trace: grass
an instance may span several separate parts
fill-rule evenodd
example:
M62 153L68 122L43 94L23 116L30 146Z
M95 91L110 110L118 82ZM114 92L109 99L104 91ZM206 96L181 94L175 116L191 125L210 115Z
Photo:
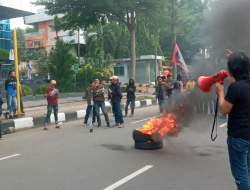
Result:
M139 96L141 97L137 97L135 100L135 101L139 101L149 99L156 99L154 97L150 96Z

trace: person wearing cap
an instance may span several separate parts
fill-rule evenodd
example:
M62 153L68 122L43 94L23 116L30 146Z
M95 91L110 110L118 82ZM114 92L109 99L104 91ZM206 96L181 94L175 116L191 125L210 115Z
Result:
M95 116L96 118L94 104L92 93L92 86L93 88L95 84L94 81L90 81L90 85L86 90L86 97L88 105L87 107L86 114L84 120L83 126L86 126L88 121L88 119L92 109L93 108L92 124L95 124Z
M115 124L112 126L119 126L119 128L123 128L124 126L124 122L122 113L120 103L122 98L122 94L119 83L117 82L117 78L116 76L112 76L111 79L111 87L109 91L109 93L111 96L111 101L113 105L113 110L115 114Z
M58 129L60 129L60 127L58 123L58 103L59 93L58 89L55 88L56 82L55 80L51 80L50 85L50 86L45 89L45 92L44 97L47 98L48 105L47 106L47 115L45 120L44 129L44 130L48 130L47 125L51 115L53 108L54 114L54 116L57 130Z
M105 105L104 90L104 86L100 84L100 82L99 78L95 78L94 81L95 85L92 88L93 97L95 112L96 110L96 115L98 124L97 127L101 127L100 109L100 107L102 111L105 118L106 124L107 122L107 127L110 127L109 117L108 116Z
M172 74L168 74L167 77L166 84L168 88L167 92L168 98L168 102L171 106L172 103L172 99L173 95L174 84L172 80Z

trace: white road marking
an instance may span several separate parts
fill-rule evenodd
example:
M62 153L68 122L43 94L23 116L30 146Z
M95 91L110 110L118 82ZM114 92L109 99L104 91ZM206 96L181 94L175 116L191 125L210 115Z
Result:
M227 122L219 126L219 128L223 128L223 127L227 126Z
M13 155L1 158L0 157L0 161L3 160L8 159L14 157L22 155L20 154L15 154Z
M152 117L145 119L134 122L131 123L133 124L138 123L144 121L151 119L149 118L154 118L158 116L153 116L155 117Z
M102 190L113 190L118 187L132 179L146 171L153 167L152 165L148 165L144 167L128 176L115 183L108 187Z

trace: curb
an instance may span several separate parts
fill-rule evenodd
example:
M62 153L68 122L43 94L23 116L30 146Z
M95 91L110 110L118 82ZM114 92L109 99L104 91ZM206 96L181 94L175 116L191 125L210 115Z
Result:
M7 122L2 124L1 129L2 127L2 131L8 129L9 127L13 127L16 129L14 130L19 130L37 127L43 126L44 125L45 117L47 116L40 116L36 117L29 117L11 120L10 120ZM84 118L86 114L86 110L79 110L79 111L63 113L58 113L58 121L60 122L71 121L75 120L82 119ZM149 106L156 105L158 101L154 100L146 99L148 100L136 101L135 102L135 108L141 108ZM110 113L112 112L112 108L109 102L106 101L105 103L107 112ZM50 120L49 124L53 124L55 121L53 113L50 118ZM121 104L121 109L124 110L125 108L125 103L123 104ZM100 112L102 114L101 109Z

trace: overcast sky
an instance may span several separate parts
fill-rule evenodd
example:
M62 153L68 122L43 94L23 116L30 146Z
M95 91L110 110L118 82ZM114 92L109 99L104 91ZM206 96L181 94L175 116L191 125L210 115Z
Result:
M30 26L28 25L24 25L24 22L23 17L19 17L21 18L10 19L10 28L12 29L20 27L21 28L25 28ZM21 6L25 6L23 7L27 6L31 6L30 2L34 2L37 0L18 0L21 2L20 5L19 4L16 6L20 6L19 8L21 8ZM40 6L33 6L32 9L32 11L36 13L38 11L36 10L44 7ZM10 1L12 0L8 0Z

